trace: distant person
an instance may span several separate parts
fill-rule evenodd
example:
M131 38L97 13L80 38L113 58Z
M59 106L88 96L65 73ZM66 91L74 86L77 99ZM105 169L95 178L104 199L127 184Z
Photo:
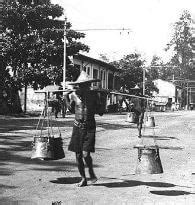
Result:
M138 137L141 138L142 134L141 134L143 122L145 110L146 108L146 100L144 98L140 98L136 97L130 100L129 111L135 113L135 120L137 124L138 132Z
M52 108L52 112L54 113L56 119L57 117L58 119L58 114L61 110L61 97L58 93L56 94L57 93L52 93L50 98L49 101L49 106L53 107Z
M126 111L127 109L127 107L125 99L124 99L122 103L122 111Z
M74 104L75 119L74 122L72 134L69 146L68 145L68 150L76 153L76 160L78 165L78 169L82 179L78 185L80 187L87 186L87 180L85 172L84 161L87 165L91 182L94 183L97 179L93 167L92 158L90 154L91 152L95 152L95 139L96 127L95 114L103 115L100 99L96 91L90 90L91 83L100 81L96 79L91 79L83 70L80 75L76 81L69 84L78 85L78 88L67 96L67 104L69 105ZM69 109L73 110L73 106Z
M174 111L176 110L176 104L173 102L171 106L171 110Z

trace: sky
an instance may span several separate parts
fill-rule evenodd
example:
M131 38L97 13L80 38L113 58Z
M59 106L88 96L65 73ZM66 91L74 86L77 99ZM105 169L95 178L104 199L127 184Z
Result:
M51 0L51 2L61 5L65 10L67 18L72 24L72 29L78 30L81 29L123 29L121 28L130 29L129 33L126 31L110 30L112 31L82 31L87 35L82 41L90 47L89 53L85 53L85 55L99 59L100 54L104 54L108 57L110 61L122 59L121 58L125 55L135 52L140 53L143 59L145 59L148 64L154 55L158 55L165 61L169 60L171 53L163 51L170 40L173 33L172 26L179 18L183 10L188 10L194 19L195 17L195 0Z

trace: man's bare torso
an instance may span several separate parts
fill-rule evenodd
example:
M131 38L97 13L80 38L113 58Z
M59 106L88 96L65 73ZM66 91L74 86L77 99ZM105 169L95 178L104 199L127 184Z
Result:
M94 119L95 112L96 108L96 104L97 100L95 93L91 91L86 91L82 93L76 92L71 93L70 100L75 102L75 119L81 121L86 121Z

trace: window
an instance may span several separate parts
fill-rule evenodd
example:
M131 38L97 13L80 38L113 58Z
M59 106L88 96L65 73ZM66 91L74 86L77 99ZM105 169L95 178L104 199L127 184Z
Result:
M83 70L84 71L86 72L87 69L84 65Z
M114 85L114 89L119 90L120 90L120 80L119 76L117 76L115 75Z
M100 77L102 88L105 88L106 90L106 71L105 70L101 70L100 73Z
M87 69L87 73L90 77L90 67L88 67Z
M78 64L74 64L74 68L75 68L73 73L72 71L72 80L75 81L78 77L80 73L80 67L82 67Z
M103 88L107 88L106 85L106 73L107 72L103 71Z
M108 75L108 89L113 89L113 75L114 74L110 73Z
M94 79L98 79L98 70L97 69L93 69L93 77ZM92 85L97 86L99 84L96 82Z
M98 70L97 69L93 69L93 78L96 79L98 78Z
M103 78L103 71L101 69L100 74L100 79L102 82Z

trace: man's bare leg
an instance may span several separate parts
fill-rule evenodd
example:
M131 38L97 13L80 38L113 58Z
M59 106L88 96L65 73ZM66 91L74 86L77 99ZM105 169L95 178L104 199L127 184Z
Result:
M142 130L142 126L144 117L144 113L141 113L139 116L138 124L137 124L139 136L138 134L139 139L140 138L142 137L141 130Z
M78 166L78 169L82 179L81 180L78 184L79 187L87 186L87 180L85 174L85 169L83 159L82 153L76 153L76 158Z
M138 131L138 136L140 139L142 135L141 134L141 130L142 128L140 124L137 125Z
M84 152L83 155L84 155L84 159L88 168L89 172L90 180L93 184L94 183L97 181L97 178L94 172L92 158L90 154L90 152Z

